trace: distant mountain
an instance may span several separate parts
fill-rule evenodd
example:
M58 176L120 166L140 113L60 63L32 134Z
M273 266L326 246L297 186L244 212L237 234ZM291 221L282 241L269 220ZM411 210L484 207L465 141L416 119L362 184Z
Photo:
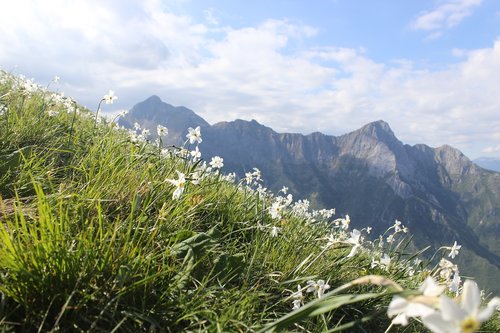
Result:
M204 159L209 160L211 156L218 155L224 158L225 170L235 172L241 176L255 166L261 170L267 187L275 191L287 185L295 198L308 198L315 208L336 208L339 215L350 214L354 227L373 226L375 234L381 233L398 219L410 228L414 237L414 246L423 247L430 244L436 248L442 245L451 245L455 241L463 245L458 261L462 274L476 277L480 282L496 292L500 291L500 243L496 240L500 234L500 173L487 170L477 166L459 151L449 146L434 148L421 144L413 146L406 145L397 139L387 123L381 120L368 124L353 132L338 137L315 133L307 135L286 133L278 133L254 120L250 121L238 120L210 125L191 110L166 104L155 95L133 107L120 123L129 126L135 122L152 129L152 134L157 123L169 127L168 143L178 144L184 140L187 127L202 126L203 142L200 147Z
M494 171L500 172L500 158L486 157L479 157L481 158L474 159L474 164L475 163L483 168L488 169Z
M184 107L175 107L169 104L162 102L158 96L154 95L139 103L132 108L125 117L119 119L119 124L128 128L132 128L135 122L139 123L144 128L150 128L153 135L156 133L156 128L158 124L168 127L169 133L168 137L171 144L180 145L184 137L183 133L185 133L188 127L199 126L205 127L210 125L205 120L197 115L191 110Z

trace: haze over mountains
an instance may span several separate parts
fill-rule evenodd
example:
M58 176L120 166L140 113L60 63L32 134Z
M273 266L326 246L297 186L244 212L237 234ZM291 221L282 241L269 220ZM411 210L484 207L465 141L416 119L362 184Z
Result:
M474 159L473 162L482 167L490 170L500 172L500 158L486 157L481 157Z
M287 186L296 199L307 198L315 208L336 208L339 217L349 213L354 227L373 226L375 236L381 233L397 219L407 225L414 236L413 241L416 247L451 245L456 241L463 246L460 254L455 260L459 265L462 275L476 277L479 282L491 290L500 291L500 245L497 238L500 233L500 173L481 168L453 147L445 146L434 148L421 144L412 146L404 144L396 138L389 125L381 120L368 124L357 130L340 136L329 136L318 132L307 135L277 132L254 121L235 120L211 125L188 108L172 106L163 102L155 95L133 107L127 115L118 121L123 125L131 128L135 121L155 133L155 129L158 124L168 127L169 133L164 141L168 144L183 144L188 127L201 126L203 141L200 147L203 159L208 160L213 156L218 155L224 158L224 171L230 172L234 171L240 176L256 167L261 170L266 186L276 192L283 186Z

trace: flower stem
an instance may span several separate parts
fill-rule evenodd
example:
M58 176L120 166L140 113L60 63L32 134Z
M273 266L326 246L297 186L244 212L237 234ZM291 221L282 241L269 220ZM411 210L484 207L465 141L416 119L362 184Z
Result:
M105 98L101 99L98 105L96 112L94 127L94 130L97 126L98 115L99 113L100 107L102 103L105 99L103 99Z

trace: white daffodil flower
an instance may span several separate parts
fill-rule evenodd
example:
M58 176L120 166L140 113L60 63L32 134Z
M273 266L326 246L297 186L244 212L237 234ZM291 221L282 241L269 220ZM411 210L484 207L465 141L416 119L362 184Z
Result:
M487 320L492 315L496 308L500 303L500 298L493 298L484 309L480 307L481 303L480 291L477 285L474 281L468 280L464 284L463 291L460 297L460 302L458 303L444 295L440 297L440 310L430 315L421 317L423 324L433 332L438 333L472 333L477 331L483 322Z
M330 288L330 286L323 280L321 279L316 282L312 280L307 281L308 289L307 287L307 292L311 292L315 293L318 298L321 298L326 290Z
M161 125L157 125L157 132L158 136L166 136L168 133L168 131L167 127Z
M358 250L361 246L362 239L361 237L361 233L359 230L355 229L353 229L353 230L350 234L351 237L345 241L348 242L346 243L353 245L353 246L350 252L347 257L352 257L356 254Z
M279 202L280 201L275 201L271 206L269 209L269 212L271 216L271 218L276 219L280 219L282 215L281 216L283 209L286 207Z
M113 90L109 90L108 94L104 95L103 100L104 100L106 104L113 104L114 100L116 100L118 97L114 95L114 91Z
M277 237L279 233L280 233L282 229L279 227L273 226L271 229L271 237Z
M200 143L202 142L201 131L200 126L198 126L194 129L190 127L188 129L188 133L186 136L191 144L194 144L195 142Z
M437 301L437 297L441 295L445 286L441 286L436 283L433 278L427 277L426 279L419 288L419 291L423 294L420 296L408 297L394 296L390 304L389 305L387 313L389 317L395 317L392 321L393 324L407 326L409 318L428 316L435 312L433 303Z
M197 145L195 148L195 149L190 152L190 154L192 157L194 161L198 161L201 157L201 153Z
M345 219L341 219L342 229L347 230L349 228L350 222L350 216L346 214Z
M292 310L294 310L299 309L302 305L303 295L301 285L300 287L300 283L297 287L297 292L295 292L292 294L292 298L294 298L293 302L292 303Z
M393 227L396 233L397 232L398 232L402 230L402 225L401 221L400 221L396 219L394 224Z
M222 158L218 156L214 156L216 157L212 157L211 162L209 163L211 167L215 169L219 169L223 167L223 158Z
M179 199L183 192L186 184L185 174L180 172L176 170L177 176L178 174L178 179L166 179L166 181L170 183L176 187L175 191L173 192L172 199L177 200L175 199Z
M389 268L391 261L391 259L389 255L385 253L384 253L381 258L379 263L387 269Z
M450 252L448 256L449 258L450 256L453 260L457 254L458 256L459 251L461 247L459 244L458 246L456 240L451 248L450 246L449 248Z

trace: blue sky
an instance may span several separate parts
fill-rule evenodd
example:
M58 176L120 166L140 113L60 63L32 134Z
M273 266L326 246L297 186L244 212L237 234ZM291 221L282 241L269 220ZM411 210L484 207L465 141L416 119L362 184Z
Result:
M118 95L117 103L106 108L109 113L128 108L155 93L170 104L188 106L211 123L239 118L256 120L281 132L298 132L306 134L315 131L338 135L354 130L371 121L385 119L402 141L409 144L424 143L434 147L446 144L459 148L471 158L482 156L500 157L500 0L311 0L237 1L231 0L50 0L15 0L2 5L0 32L0 69L34 78L38 83L47 84L55 74L62 77L58 89L92 109L110 88Z

